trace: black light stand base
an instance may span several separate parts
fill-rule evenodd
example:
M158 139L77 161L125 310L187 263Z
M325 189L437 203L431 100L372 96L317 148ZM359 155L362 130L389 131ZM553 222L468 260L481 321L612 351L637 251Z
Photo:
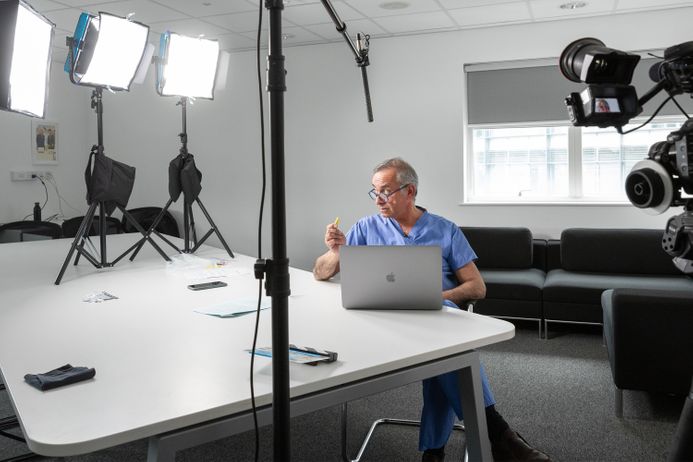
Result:
M55 285L59 285L63 277L72 255L77 252L74 264L76 265L79 260L79 256L83 256L96 268L104 268L113 266L130 253L135 246L127 250L112 262L108 262L107 258L106 239L105 203L101 202L95 202L91 204L80 226L66 258L55 281ZM100 248L100 258L98 259L90 253L84 248L85 242L90 241L89 233L98 206L100 209L99 232ZM171 260L150 236L146 235L147 231L140 225L124 207L117 205L117 207L123 214L135 227L143 236L142 244L147 240L167 262Z
M235 258L235 256L218 229L212 218L198 197L195 201L205 216L211 227L209 231L198 241L194 226L192 205L184 201L184 216L190 217L190 223L187 218L184 227L184 248L180 249L174 244L164 237L156 228L165 215L173 201L171 198L159 213L152 224L146 232L143 238L133 247L137 247L130 258L131 262L135 259L145 241L152 233L155 234L179 253L195 253L203 243L214 233L217 237L228 254L231 258ZM192 241L194 247L189 247Z

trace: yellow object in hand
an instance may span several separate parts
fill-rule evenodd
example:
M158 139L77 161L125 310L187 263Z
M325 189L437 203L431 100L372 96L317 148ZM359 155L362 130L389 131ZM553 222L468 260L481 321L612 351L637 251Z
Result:
M335 217L334 226L337 227L339 226L340 219L337 215L336 219Z

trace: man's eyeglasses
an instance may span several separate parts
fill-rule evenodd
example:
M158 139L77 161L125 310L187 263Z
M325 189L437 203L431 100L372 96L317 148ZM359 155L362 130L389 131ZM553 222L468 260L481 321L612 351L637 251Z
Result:
M406 188L410 184L404 184L399 188L391 192L376 192L375 188L371 189L368 194L373 201L379 198L384 202L388 202L389 198L394 194Z

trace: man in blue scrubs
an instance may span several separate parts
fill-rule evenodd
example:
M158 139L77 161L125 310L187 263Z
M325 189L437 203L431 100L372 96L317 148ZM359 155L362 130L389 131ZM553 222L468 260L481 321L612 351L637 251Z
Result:
M384 161L376 167L372 179L373 188L369 193L378 208L378 214L362 218L344 235L335 222L327 226L325 240L328 251L316 260L314 275L317 280L327 280L339 272L339 250L342 245L438 245L442 248L443 296L446 304L456 307L468 300L485 298L486 289L484 282L474 262L477 257L457 225L439 216L430 213L414 204L418 188L418 178L414 169L406 162L398 157ZM444 460L444 447L451 433L455 418L463 419L458 382L458 373L453 372L423 380L423 404L419 442L419 448L423 453L422 462L440 461ZM481 374L489 437L491 441L494 460L545 461L551 460L547 455L529 446L525 440L512 430L495 408L495 401L482 366Z

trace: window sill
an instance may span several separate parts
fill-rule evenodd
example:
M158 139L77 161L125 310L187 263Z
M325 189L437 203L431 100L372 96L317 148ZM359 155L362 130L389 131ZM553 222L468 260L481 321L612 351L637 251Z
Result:
M611 207L615 206L634 207L630 202L612 201L593 201L581 200L543 201L539 200L533 201L526 200L520 201L508 199L503 200L491 201L463 201L457 204L463 206L606 206Z

